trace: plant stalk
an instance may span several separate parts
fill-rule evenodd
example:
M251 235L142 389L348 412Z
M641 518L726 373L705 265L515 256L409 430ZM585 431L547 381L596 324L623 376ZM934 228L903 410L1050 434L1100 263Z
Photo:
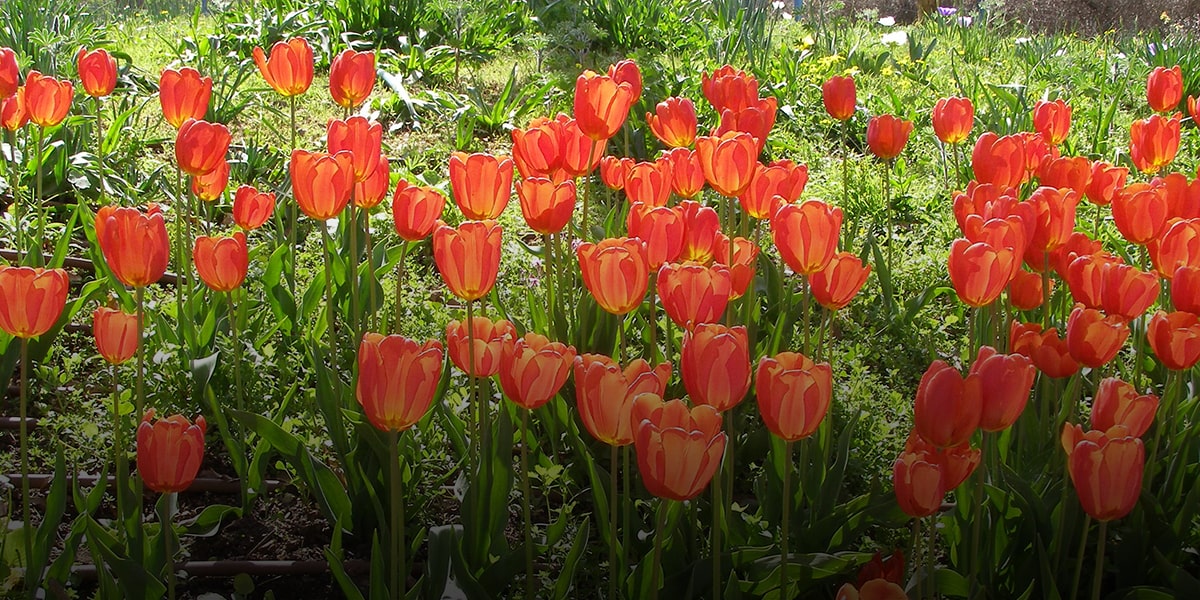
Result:
M406 562L404 500L402 494L402 486L399 449L399 431L389 431L389 441L390 459L389 463L391 495L390 499L392 562L390 571L391 575L391 596L392 600L399 600L405 596L407 579L406 572Z
M234 372L236 399L236 405L239 411L244 411L244 392L241 371L243 351L239 335L239 315L235 301L235 291L232 290L227 293L229 307L228 308L232 341L234 348Z
M784 447L785 460L784 465L783 488L783 511L781 517L780 544L781 551L780 560L780 600L787 600L791 597L788 593L789 584L788 569L789 559L790 517L793 507L791 487L793 445L792 440L786 440Z
M1099 539L1092 585L1092 600L1100 600L1101 596L1103 570L1106 546L1107 530L1107 521L1101 521L1099 532Z
M532 531L531 502L528 449L529 437L529 409L521 409L522 416L521 427L521 450L520 454L522 477L522 506L524 522L524 533L526 568L526 577L525 596L526 600L532 600L534 596L535 581L534 576L534 551Z
M28 339L22 336L20 344L20 361L21 365L19 414L20 418L19 427L19 446L22 480L21 486L22 492L22 524L25 554L24 563L27 569L32 562L33 544L33 537L28 460L28 433L27 416L28 412L29 360ZM30 590L34 589L30 584L34 582L27 571L24 576L25 587Z
M667 521L667 510L670 501L665 499L660 499L660 503L657 511L656 526L654 534L655 538L652 565L652 571L651 600L657 600L660 586L660 578L662 547Z
M160 528L161 526L164 543L164 556L166 564L168 589L168 598L172 600L176 599L176 579L174 553L172 539L174 532L172 524L172 506L174 502L176 493L170 492L162 496L159 505Z
M1082 569L1089 533L1090 527L1092 520L1089 514L1086 518L1084 527L1076 560L1071 595L1069 600L1077 600Z
M406 241L402 241L401 250L401 256L396 268L396 293L394 320L394 332L399 334L401 330L402 308L402 303L404 287L403 283L405 262L410 248L410 243Z
M609 555L610 575L608 591L608 598L615 600L617 596L617 581L620 573L619 568L617 547L618 535L618 465L618 447L614 445L610 447L610 489L609 508L610 532Z

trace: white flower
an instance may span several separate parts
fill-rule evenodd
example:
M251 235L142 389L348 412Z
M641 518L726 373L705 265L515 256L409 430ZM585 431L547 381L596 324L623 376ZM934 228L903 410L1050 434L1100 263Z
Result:
M772 6L775 10L779 10L780 11L785 7L785 3L781 0L774 0L776 1L772 2Z
M785 11L781 13L782 18L789 21L793 20L793 14L789 12Z
M898 30L881 36L880 41L886 45L896 45L898 46L907 44L908 39L907 34L904 30Z
M970 27L973 22L973 18L969 16L958 16L957 21L958 25L962 27Z
M1014 43L1019 45L1028 43L1032 41L1032 38L1028 37L1019 37L1014 40Z
M887 16L879 19L878 22L881 26L890 27L894 26L896 22L895 18L891 16Z

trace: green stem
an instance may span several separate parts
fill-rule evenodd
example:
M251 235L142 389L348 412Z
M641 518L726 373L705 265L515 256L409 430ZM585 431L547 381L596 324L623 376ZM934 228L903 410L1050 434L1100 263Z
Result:
M894 216L891 204L891 193L890 172L892 161L888 160L884 165L883 172L883 177L885 205L884 207L887 220L887 255L886 259L888 274L892 273L895 241L894 222Z
M722 529L721 519L724 514L722 496L723 473L719 471L712 481L712 528L710 540L711 544L712 560L711 573L714 599L719 600L721 593L721 551L722 543L721 539Z
M1093 224L1094 226L1093 239L1099 240L1099 231L1103 216L1102 212L1103 208L1101 205L1097 204L1095 207L1095 216Z
M974 492L974 497L972 515L971 553L970 572L968 580L968 589L974 598L976 597L980 566L980 552L984 502L983 496L985 483L986 461L981 461L976 473L976 484ZM981 454L985 455L988 437L985 432L981 438L980 446ZM977 592L982 594L982 588Z
M915 519L912 525L912 529L910 547L910 552L913 569L913 577L915 584L916 600L921 600L923 596L921 568L923 564L922 531L922 527L923 519Z
M811 356L811 337L810 333L811 321L811 296L808 279L802 275L798 275L801 283L801 289L803 320L803 353L808 356Z
M234 363L233 368L234 372L236 399L236 405L239 411L244 411L244 392L241 373L243 350L240 341L239 333L238 312L235 302L235 291L229 291L227 295L229 307L228 308L232 341L234 348Z
M932 580L936 567L935 563L936 539L937 532L935 519L930 519L927 531L927 537L924 551L925 555L925 577ZM936 591L933 595L936 597Z
M103 151L102 111L99 97L93 97L96 120L96 141L97 145L96 160L99 190L98 196L98 200L103 200L105 189Z
M44 243L45 237L46 205L43 193L43 179L42 175L43 165L43 153L42 149L45 133L44 128L39 127L35 149L36 164L35 169L35 188L36 206L38 213L38 229L37 237L33 242L40 248L35 257L35 264L41 265L40 246Z
M332 260L332 253L330 236L326 225L323 221L320 225L322 233L324 256L324 266L326 306L326 320L329 366L332 374L336 375L338 356L334 306L333 301L333 288L331 264ZM339 387L335 383L334 388L334 397L340 399Z
M1043 301L1042 310L1042 323L1043 329L1049 328L1050 323L1051 310L1050 297L1050 275L1049 256L1048 252L1043 252L1043 267L1041 272Z
M630 536L633 529L632 520L632 500L633 494L631 486L631 474L633 470L631 464L633 445L622 446L622 457L623 463L621 472L622 478L622 487L627 498L621 504L622 516L621 539L621 553L619 559L622 576L628 572L630 545Z
M649 316L648 323L650 331L650 346L648 354L648 359L652 365L658 364L658 355L659 351L657 341L657 332L658 328L657 313L657 303L656 276L651 274L649 284Z
M358 217L353 202L347 206L347 216L346 223L349 229L350 260L346 273L349 280L351 301L350 328L353 335L352 343L356 343L362 338L358 282L358 269L359 265L357 240L358 234Z
M114 363L111 367L111 375L113 387L112 394L112 400L114 427L114 459L118 484L116 498L118 521L124 518L126 514L124 487L128 477L128 471L127 456L123 433L124 421L121 417L120 410L119 385L118 380L118 367ZM124 531L123 527L117 527L118 538L124 538Z
M952 149L955 187L957 189L962 189L961 180L961 173L960 158L959 154L960 150L960 145L957 143L952 145Z
M164 557L167 571L168 599L174 600L176 596L176 579L173 542L172 507L176 494L172 492L163 495L159 502L160 524L164 542Z
M660 503L657 512L653 556L651 578L652 576L651 595L651 600L657 600L660 586L660 578L662 547L663 540L667 523L667 512L670 500L660 499Z
M1091 518L1089 514L1086 519L1080 544L1077 555L1074 573L1070 600L1077 600L1082 568L1088 539L1091 522Z
M402 241L401 248L401 256L396 268L396 280L394 324L394 333L400 333L401 329L403 290L404 291L403 283L405 262L410 248L410 243L406 241Z
M181 372L188 373L186 353L183 349L187 343L185 334L186 320L184 307L185 281L185 273L188 269L185 260L186 252L184 248L186 244L186 238L184 232L184 196L182 171L177 162L176 166L175 187L177 195L175 199L174 211L176 244L177 244L176 259L176 280L175 287L180 343Z
M841 139L841 163L842 195L842 206L847 206L849 195L848 166L848 143L847 139L849 134L849 121L842 121L843 125ZM851 227L851 240L857 233L857 227ZM756 229L756 241L758 232Z
M405 596L407 580L406 571L405 522L399 449L399 431L389 431L390 461L389 465L391 530L391 583L390 587L392 600L399 600Z
M784 445L785 451L783 486L783 512L781 518L780 543L781 552L780 573L780 600L787 600L791 597L788 593L789 588L788 577L790 526L790 516L793 508L791 487L793 444L792 440L787 440Z
M618 447L614 445L610 447L610 482L609 513L610 527L609 556L610 574L608 592L608 598L617 599L617 582L620 575L617 550L618 542L618 472L619 468L618 457Z
M32 527L30 490L28 460L28 428L27 424L28 410L28 395L29 361L28 338L21 337L20 358L21 365L19 415L19 447L21 468L22 512L22 524L25 554L23 563L28 567L32 561L34 532ZM26 588L32 590L35 579L27 572L24 579Z
M1101 596L1102 578L1106 546L1107 530L1107 521L1101 521L1099 532L1099 539L1092 585L1092 600L1100 600Z
M369 312L372 331L379 331L378 314L378 300L376 290L376 276L373 259L373 237L371 232L370 209L362 209L365 216L364 222L366 257L369 293Z
M556 339L561 339L556 329L555 309L556 303L553 269L553 247L550 234L543 234L544 263L543 274L545 286L546 300L545 304L548 314L548 330L553 333Z
M472 473L476 465L481 462L482 450L480 439L480 419L476 416L478 412L478 378L475 373L474 330L473 332L474 300L468 300L467 307L468 359L469 393L468 413L472 426L471 444L474 448L474 452L469 452L472 458ZM472 485L472 497L478 492L476 486Z
M287 277L292 298L296 298L297 256L298 219L299 207L297 203L293 202L294 206L289 209L290 220L288 232L289 259L288 263L290 268ZM290 135L291 151L297 150L296 96L289 96ZM293 190L292 195L294 201L296 196ZM300 324L295 324L297 332Z
M144 287L140 286L135 288L135 299L137 307L137 336L138 340L137 347L137 373L135 389L135 419L140 419L144 413L145 393L144 389L145 357L144 321L145 317L144 302Z
M521 425L521 450L520 454L522 478L522 506L524 522L524 533L526 568L526 579L525 596L526 600L532 600L535 586L534 571L534 549L532 531L531 506L531 499L528 450L529 438L528 425L530 409L521 409L522 416Z
M18 183L20 175L20 166L16 160L16 136L14 131L7 131L6 135L12 160L11 168L9 168L7 157L0 157L5 165L13 200L14 228L14 242L16 254L16 265L21 265L22 261L24 242L23 209L18 192L19 188Z
M595 149L596 140L590 139L588 153L585 160L589 170L583 176L582 210L581 221L581 238L586 242L589 238L588 223L589 203L589 199L591 195L591 186L589 181L591 170L591 156Z

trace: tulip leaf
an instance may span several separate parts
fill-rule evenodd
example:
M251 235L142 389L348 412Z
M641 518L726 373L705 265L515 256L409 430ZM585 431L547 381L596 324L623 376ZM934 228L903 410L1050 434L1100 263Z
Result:
M46 502L41 521L34 534L33 553L27 563L27 572L42 573L49 559L50 552L58 538L57 530L66 509L68 491L67 472L62 444L57 444L56 449L55 468L50 488L46 498Z
M581 559L588 545L590 538L591 524L590 517L585 516L576 533L574 540L560 571L558 572L554 590L554 599L559 600L564 600L568 598L573 586L573 581Z
M333 578L338 584L340 589L347 600L364 600L364 597L350 576L345 572L343 545L342 540L343 536L342 532L347 529L347 524L339 520L334 528L329 546L324 549L324 554Z
M296 306L295 301L283 277L285 264L288 259L287 246L281 244L269 257L263 279L263 286L266 292L265 296L272 312L278 321L279 327L287 333L291 333L296 317Z
M180 523L187 535L198 537L210 537L218 533L222 522L228 517L240 517L242 512L238 507L221 504L212 504L205 507L201 512L191 519Z
M117 553L115 549L121 546L99 523L87 515L87 537L93 556L113 570L121 592L111 597L123 597L131 600L161 598L165 596L166 589L156 576L148 572L144 560L131 558ZM97 572L106 570L100 568Z

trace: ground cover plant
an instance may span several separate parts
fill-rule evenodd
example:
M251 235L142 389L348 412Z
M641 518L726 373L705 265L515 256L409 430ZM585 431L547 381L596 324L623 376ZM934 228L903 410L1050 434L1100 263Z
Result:
M0 238L0 375L13 383L6 394L4 588L13 597L660 598L1184 598L1200 596L1200 448L1195 364L1200 360L1200 196L1195 149L1200 74L1195 36L1164 18L1160 28L1092 36L1032 32L985 8L943 8L910 25L884 15L721 0L544 2L290 2L130 11L55 0L0 4L3 229Z

